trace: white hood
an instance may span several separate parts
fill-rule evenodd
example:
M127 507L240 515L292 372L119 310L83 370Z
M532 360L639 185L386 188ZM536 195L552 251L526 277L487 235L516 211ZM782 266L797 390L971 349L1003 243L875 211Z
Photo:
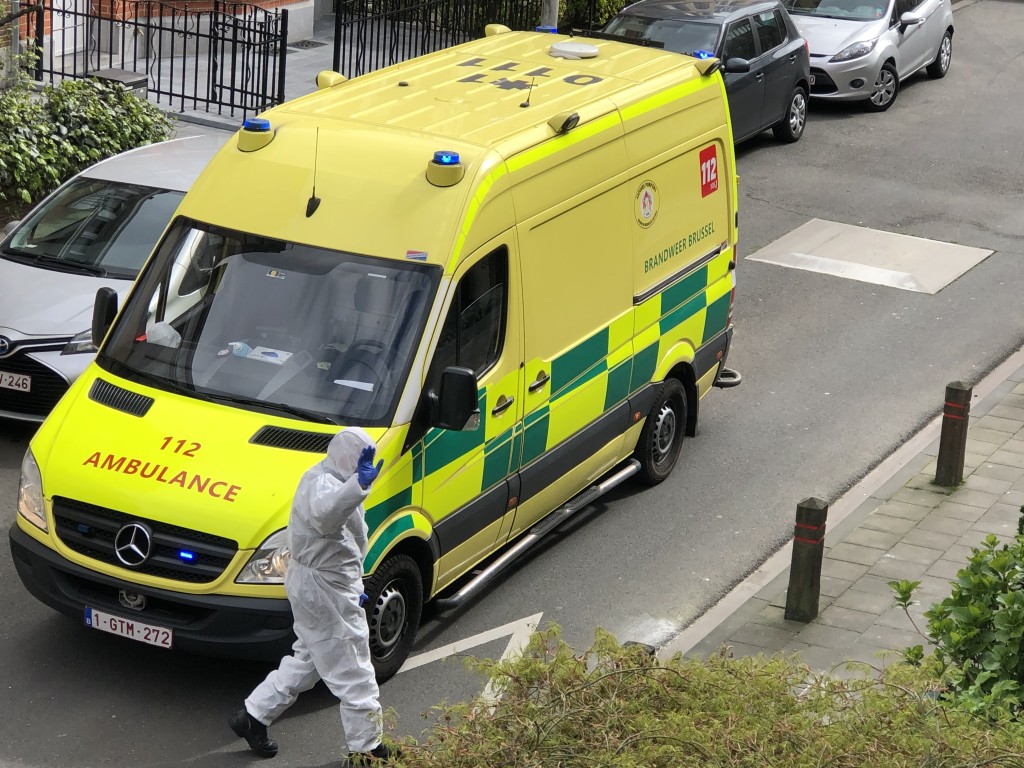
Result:
M825 18L794 14L793 19L800 33L808 42L811 55L832 56L856 42L869 41L882 35L888 28L888 18L870 22Z
M0 302L0 326L26 336L49 337L70 337L90 327L95 296L98 289L105 286L113 288L123 300L132 284L131 280L112 279L45 269L0 258L0 283L2 294Z

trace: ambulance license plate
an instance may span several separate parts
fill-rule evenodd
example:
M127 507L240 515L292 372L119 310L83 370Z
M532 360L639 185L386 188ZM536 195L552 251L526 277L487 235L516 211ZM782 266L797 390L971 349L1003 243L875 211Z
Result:
M172 648L173 630L150 625L105 613L86 606L85 611L85 625L112 634L156 646L168 649Z
M0 371L0 388L9 389L27 393L31 391L31 377L27 375L23 375Z

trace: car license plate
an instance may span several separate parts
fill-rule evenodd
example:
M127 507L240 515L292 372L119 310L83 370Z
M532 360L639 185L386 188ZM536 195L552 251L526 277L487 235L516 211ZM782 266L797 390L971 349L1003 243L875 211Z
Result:
M815 75L811 74L809 79L810 85L813 86L815 85Z
M169 629L150 625L116 616L87 607L85 607L85 625L112 634L168 649L172 647L173 631Z
M27 393L31 391L31 377L27 375L22 375L0 371L0 388L10 389Z

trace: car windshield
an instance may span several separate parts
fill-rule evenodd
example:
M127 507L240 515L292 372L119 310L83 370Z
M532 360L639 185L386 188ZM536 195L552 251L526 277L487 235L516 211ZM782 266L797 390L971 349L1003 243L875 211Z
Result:
M232 403L248 409L346 425L388 426L411 364L441 274L438 266L374 258L280 241L179 219L171 228L138 283L97 359L102 367L126 378L200 398Z
M889 4L884 0L876 0L872 2L865 0L784 0L784 5L791 14L817 16L838 19L845 19L857 21L874 21L887 17Z
M633 15L624 14L614 17L606 26L603 32L627 38L651 40L663 43L666 50L691 55L702 53L706 55L714 55L720 30L718 23L686 20L650 18Z
M34 210L5 243L4 256L57 269L79 270L115 278L134 279L157 242L184 196L182 192L92 178L77 178Z

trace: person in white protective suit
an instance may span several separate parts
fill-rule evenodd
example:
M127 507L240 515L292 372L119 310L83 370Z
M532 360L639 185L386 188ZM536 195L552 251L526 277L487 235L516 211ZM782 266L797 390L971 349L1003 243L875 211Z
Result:
M363 563L367 547L367 527L362 503L384 462L373 464L376 446L368 434L357 427L341 431L330 442L327 458L307 471L298 484L288 523L291 558L284 581L293 614L296 639L292 653L251 692L244 705L229 721L230 726L259 756L272 757L279 751L266 728L296 700L299 693L311 689L321 678L340 702L340 716L349 752L347 765L374 765L398 755L382 743L381 709L378 688L370 656L368 626L361 603Z

